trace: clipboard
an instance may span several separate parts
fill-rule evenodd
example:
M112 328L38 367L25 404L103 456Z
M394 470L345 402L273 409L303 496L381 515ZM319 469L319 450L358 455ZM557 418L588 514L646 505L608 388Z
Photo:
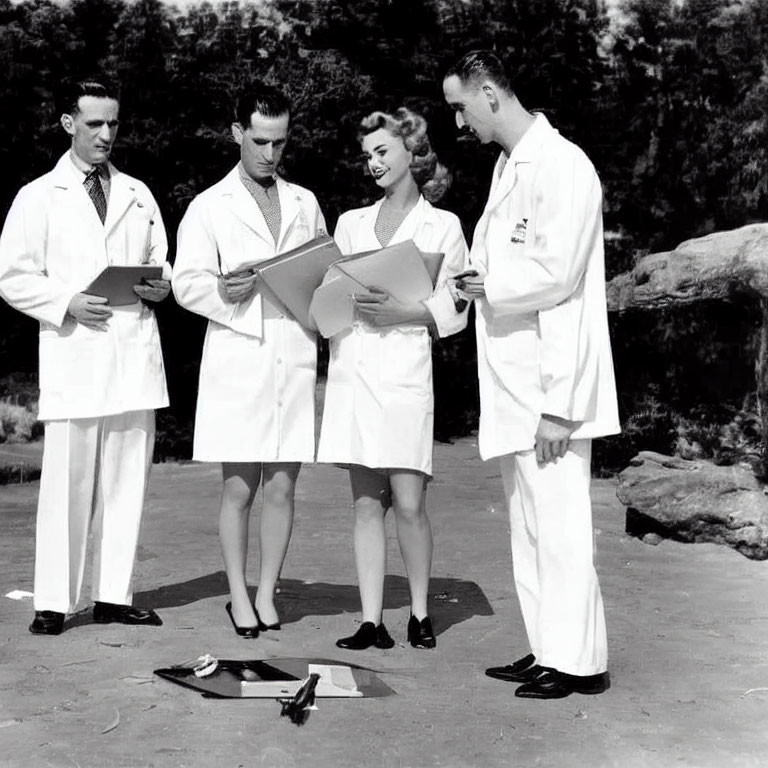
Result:
M161 279L163 272L163 265L126 265L122 266L112 265L105 268L90 284L83 292L90 295L100 296L106 298L110 306L124 306L136 303L140 299L132 288L144 280Z

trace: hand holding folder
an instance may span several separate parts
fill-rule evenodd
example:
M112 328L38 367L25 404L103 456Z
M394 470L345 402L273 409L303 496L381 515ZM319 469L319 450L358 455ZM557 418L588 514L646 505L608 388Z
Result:
M298 247L263 261L246 263L227 273L227 276L246 278L252 276L258 277L258 287L264 297L283 313L295 319L309 330L318 330L310 317L309 308L313 293L321 283L329 265L340 259L341 253L332 238L327 235L322 235Z
M120 266L112 265L105 268L82 293L106 298L109 306L124 306L134 304L140 300L133 287L149 280L157 280L162 278L163 267L159 265L143 264L145 265L126 265Z
M366 292L370 288L377 288L384 291L398 301L408 303L423 301L431 295L444 254L422 254L411 240L376 251L356 254L334 263L328 269L323 283L314 293L310 307L310 313L322 335L328 338L351 326L355 316L355 303L353 297L356 293Z
M251 298L256 291L258 286L258 278L251 267L248 269L239 269L219 276L218 281L218 289L221 296L226 302L234 304L239 304L244 302Z

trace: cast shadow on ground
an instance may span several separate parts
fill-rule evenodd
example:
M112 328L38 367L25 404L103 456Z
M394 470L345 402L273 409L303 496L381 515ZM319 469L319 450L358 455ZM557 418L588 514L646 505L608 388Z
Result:
M361 612L358 586L282 578L279 583L279 591L276 602L282 625L289 624L310 616L322 616ZM451 577L433 577L430 581L429 599L431 616L437 634L472 617L493 615L494 611L484 593L475 582ZM205 576L139 593L134 596L134 605L158 609L178 607L207 598L229 596L225 572L218 571ZM388 574L385 579L384 610L392 610L409 606L409 593L406 577Z

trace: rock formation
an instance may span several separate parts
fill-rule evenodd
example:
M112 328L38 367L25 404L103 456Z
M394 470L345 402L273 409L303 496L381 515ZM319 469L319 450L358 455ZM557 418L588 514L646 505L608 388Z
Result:
M626 532L657 544L660 537L692 542L712 542L729 545L749 558L763 560L768 558L768 496L762 483L756 479L751 468L742 466L716 466L709 462L686 460L645 451L637 455L619 476L617 496L627 508Z
M768 496L764 485L747 466L721 467L705 461L692 462L642 451L619 476L618 498L627 506L627 531L652 542L666 536L688 541L712 541L729 545L751 558L768 560ZM609 310L620 312L631 309L649 310L707 300L749 299L758 303L762 314L761 338L756 370L756 386L762 426L763 461L761 475L768 478L768 224L756 224L683 242L674 251L649 255L641 258L630 272L617 276L607 286Z

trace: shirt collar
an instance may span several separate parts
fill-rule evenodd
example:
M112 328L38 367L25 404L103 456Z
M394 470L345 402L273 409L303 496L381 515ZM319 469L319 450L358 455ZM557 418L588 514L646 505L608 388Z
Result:
M540 113L535 113L534 120L514 147L509 156L508 161L515 162L530 162L534 157L538 147L547 133L554 130L544 114Z
M272 187L276 182L277 178L276 174L273 174L269 177L257 180L248 175L241 162L238 165L238 170L239 176L244 185L249 189L255 186L264 191Z
M98 172L101 178L109 178L109 173L108 168L106 163L95 165L91 165L85 162L72 151L70 150L69 155L68 155L72 164L76 170L86 176L92 172L95 168Z

